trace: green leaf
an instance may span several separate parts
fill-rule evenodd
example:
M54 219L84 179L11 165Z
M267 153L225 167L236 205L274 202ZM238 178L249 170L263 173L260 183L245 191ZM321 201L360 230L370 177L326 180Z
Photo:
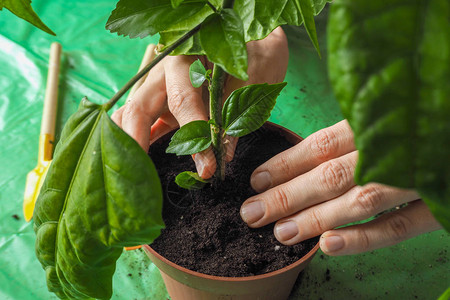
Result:
M178 23L167 28L160 32L160 37L159 44L163 46L160 50L162 51L172 44L196 26L201 23L209 16L213 13L212 9L208 6L206 6L200 10L200 11L188 18ZM171 55L204 55L205 53L201 47L199 38L198 33L186 41L172 52Z
M177 8L181 3L185 1L186 0L171 0L171 3L173 8Z
M210 126L207 121L197 120L184 125L172 136L171 141L166 151L168 153L174 153L178 155L191 155L202 151L206 149L210 146L211 142L211 137Z
M275 28L279 26L279 19L288 0L271 1L263 0L236 0L233 8L235 10L242 20L245 34L245 42L262 39L272 32Z
M317 15L322 11L326 4L331 2L334 0L312 0L313 5L314 15Z
M279 19L279 25L283 25L287 24L288 25L299 26L303 23L303 19L302 14L300 10L298 10L298 5L297 0L288 0L283 10ZM311 4L313 8L314 16L318 15L323 9L327 3L332 2L332 0L311 0Z
M445 292L437 299L439 300L446 300L450 299L450 287L448 288L447 288Z
M191 84L196 88L200 87L206 79L207 73L207 72L205 68L199 59L198 59L192 63L189 68L189 73Z
M248 80L247 69L247 52L244 38L244 34L242 22L239 16L231 9L223 9L220 14L214 14L208 17L204 22L199 32L200 41L201 45L209 60L223 68L226 72L239 79L244 80Z
M319 56L320 57L321 56L318 41L315 25L314 18L314 11L311 0L293 0L294 4L296 8L300 14L303 20L303 23L310 39L316 49Z
M222 115L223 115L223 124L225 133L231 136L240 137L250 133L256 130L263 125L265 121L269 118L271 111L276 103L276 99L281 91L286 86L287 82L275 84L270 85L266 83L262 84L256 84L243 87L236 90L232 93L224 103Z
M202 189L206 183L210 182L209 181L202 178L196 173L190 171L186 171L177 175L175 179L175 183L182 188L191 190L194 189Z
M120 35L128 36L132 38L138 37L142 38L149 35L153 35L172 26L181 23L202 10L205 6L205 1L195 0L183 1L178 7L174 8L169 0L150 0L146 1L128 0L120 0L117 4L116 8L111 14L106 25L106 29L110 30L112 33L116 32ZM192 28L195 27L196 23Z
M310 6L312 7L313 15L319 14L327 2L331 2L331 0L283 0L277 1L255 0L235 0L234 9L239 15L243 22L246 42L265 38L269 34L278 26L287 24L297 26L303 25L303 16L305 9L301 10L302 5L310 5L306 9L306 14L311 12ZM317 39L315 29L315 24L308 21L307 25L310 30L307 32L311 33L313 44ZM318 50L318 42L317 47Z
M150 242L157 237L164 225L161 217L162 205L162 193L159 179L152 161L137 143L112 122L103 107L90 102L85 98L81 103L79 109L68 121L63 130L60 141L56 147L52 163L36 203L34 214L34 229L36 233L36 254L46 273L48 289L62 298L91 298L110 299L112 292L112 276L115 270L115 263L122 252L124 246L133 246Z
M31 0L3 0L0 4L0 11L4 7L9 10L18 17L28 22L47 33L55 36L56 34L49 28L45 25L36 13L31 6Z
M357 0L353 1L335 1L332 6L328 29L329 72L331 81L345 117L349 120L355 135L355 142L360 154L355 177L358 184L377 182L400 187L417 189L436 217L446 229L450 231L450 157L447 149L450 144L450 83L450 2L437 0L425 1L391 1L387 2Z

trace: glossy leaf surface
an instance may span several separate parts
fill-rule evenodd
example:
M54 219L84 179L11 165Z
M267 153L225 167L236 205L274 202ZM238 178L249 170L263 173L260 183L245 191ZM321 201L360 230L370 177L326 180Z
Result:
M183 1L176 9L172 6L171 1L165 0L150 0L146 1L130 0L120 0L117 4L116 8L111 14L105 27L112 32L116 32L120 35L128 36L132 38L138 37L142 38L149 35L153 35L170 27L180 23L188 19L197 13L205 7L205 1L196 0ZM195 27L196 23L192 28Z
M28 22L47 33L52 35L56 35L52 30L45 25L33 9L31 5L31 0L0 0L0 9L1 11L4 7L10 11L18 17Z
M199 59L198 59L191 64L189 70L189 74L190 80L192 85L197 88L201 86L206 79L207 73L206 69L205 68Z
M185 0L171 0L171 3L174 8L176 8Z
M125 246L133 246L152 242L159 234L164 225L161 217L162 203L162 192L158 176L153 163L137 143L112 122L103 107L90 102L85 98L81 103L79 109L67 122L55 150L54 158L38 198L34 213L34 229L36 233L36 254L46 273L48 289L62 298L91 298L107 299L112 296L112 276L115 270L115 264Z
M205 7L195 14L184 20L166 28L160 32L160 37L159 44L162 45L161 51L168 47L197 25L203 22L207 17L213 13L213 10L209 6L205 6ZM198 33L197 33L186 41L172 52L171 55L203 55L205 54L200 44Z
M275 84L270 85L266 83L264 84L256 84L243 87L236 90L231 94L225 102L223 108L223 125L225 133L231 136L240 137L250 133L256 130L263 125L265 121L269 118L271 111L276 103L276 99L281 91L286 86L287 82Z
M263 0L235 0L234 9L243 21L245 36L245 41L258 40L264 38L280 24L279 20L286 4L288 0L271 1Z
M331 81L345 117L349 120L355 135L355 142L360 154L355 177L358 184L377 182L400 187L417 189L434 214L446 229L450 231L450 158L448 148L450 144L450 52L450 2L437 0L423 1L340 1L333 2L328 29L329 66Z
M185 171L177 175L175 179L175 183L179 186L183 188L191 190L194 189L202 189L206 183L210 182L206 180L205 180L198 175L198 173L193 172L189 171Z
M197 120L184 125L173 135L168 147L166 150L167 153L174 153L178 155L189 155L197 153L202 151L206 149L210 146L211 142L211 137L210 126L207 121Z
M214 14L210 16L205 20L199 33L200 43L209 60L223 68L226 72L239 79L244 80L248 80L247 69L247 52L244 37L244 31L242 21L233 9L223 9L220 14Z

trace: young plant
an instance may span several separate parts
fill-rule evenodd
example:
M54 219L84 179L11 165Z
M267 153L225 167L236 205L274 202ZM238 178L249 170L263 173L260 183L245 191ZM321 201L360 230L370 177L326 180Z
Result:
M233 91L223 105L221 97L210 97L210 103L211 111L216 110L209 121L200 120L191 122L181 127L173 136L166 152L181 155L191 155L205 150L212 145L215 153L217 164L217 177L224 181L225 173L225 148L224 141L225 135L236 137L241 137L250 133L260 128L269 117L272 110L275 104L277 97L287 83L270 84L265 83L263 84L255 84L243 87ZM206 70L198 59L190 66L190 74L191 82L194 87L200 87L207 79L209 84L210 95L216 94L215 87L223 89L223 85L218 84L214 82L215 78L213 73L213 79L209 79L210 70ZM201 187L209 181L203 179L196 173L186 171L178 175L175 180L178 185L184 188L191 189L197 189Z

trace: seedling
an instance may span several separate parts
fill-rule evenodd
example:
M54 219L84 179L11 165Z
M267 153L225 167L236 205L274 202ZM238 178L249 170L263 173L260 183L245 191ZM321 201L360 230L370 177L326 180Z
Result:
M173 136L166 152L181 155L191 155L205 150L212 145L215 153L217 165L217 177L224 181L225 173L225 135L236 137L241 137L254 131L261 127L268 118L275 104L277 96L287 83L280 83L276 84L256 84L243 87L233 91L221 108L222 97L210 97L210 107L212 112L210 121L199 120L191 122L181 127ZM214 82L218 77L221 81L222 75L216 76L217 72L224 72L216 66L213 73L213 79L208 78L212 70L206 70L198 59L190 66L190 74L191 82L194 87L199 87L207 80L209 84L210 95L218 95L214 88L223 89L223 82ZM197 173L187 171L178 175L175 180L179 186L189 189L197 189L203 187L209 180L202 179Z

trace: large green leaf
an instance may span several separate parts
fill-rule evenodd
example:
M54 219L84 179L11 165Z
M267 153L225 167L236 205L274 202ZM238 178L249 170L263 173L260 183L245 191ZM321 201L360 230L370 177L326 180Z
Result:
M356 146L360 152L356 175L356 180L360 184L374 181L405 188L414 188L418 190L435 215L446 229L450 231L450 157L448 149L450 142L450 43L450 2L438 0L423 1L415 0L375 1L356 0L348 1L337 0L332 6L328 29L329 70L332 84L344 114L349 121L355 134Z
M184 0L171 0L171 3L174 8L178 7Z
M149 0L145 1L139 0L120 0L108 20L105 28L112 32L116 32L120 35L128 36L132 38L138 37L142 38L148 35L152 35L171 27L188 19L197 13L205 7L205 1L199 0L187 0L182 2L175 9L169 0ZM192 28L195 27L196 23Z
M85 98L80 105L79 109L68 121L63 130L61 138L55 150L54 158L38 198L34 213L34 227L36 234L36 254L46 272L48 289L62 298L83 298L90 297L104 299L110 298L112 293L112 276L115 270L115 263L121 253L124 246L132 246L150 242L159 235L160 229L164 226L161 215L162 205L162 192L158 176L154 166L148 156L133 139L126 134L112 122L103 107L92 103Z
M279 21L279 25L283 25L287 24L290 25L299 26L303 23L303 19L301 11L299 11L298 6L298 0L288 0L280 16ZM319 14L323 9L327 3L332 2L332 0L311 0L311 4L313 8L313 12L315 16Z
M303 25L303 20L302 13L299 9L299 0L282 0L278 1L258 0L236 0L233 9L239 16L242 21L244 29L244 40L247 41L263 39L278 26L286 24L298 26ZM160 34L160 42L163 46L162 51L198 24L202 23L213 11L208 5L200 11L183 21L163 30ZM197 33L175 50L171 55L205 55ZM319 14L329 0L311 0L310 4L314 15ZM318 50L318 44L313 21L310 16L307 23L309 32ZM216 8L220 7L218 3L212 3ZM310 12L310 8L306 8L306 13Z
M160 32L160 38L159 42L163 47L159 50L163 50L172 44L193 28L204 21L207 17L213 13L213 10L209 6L205 6L205 7L195 14L184 20L166 28ZM198 33L191 37L181 45L174 50L171 54L174 55L203 55L205 54L200 44Z
M271 111L276 103L276 99L281 91L286 86L287 82L275 84L270 85L266 83L262 84L256 84L243 87L236 90L232 93L224 103L222 115L224 120L222 120L225 133L231 136L240 137L252 132L256 130L263 125L265 121L269 118Z
M288 0L290 1L286 4L286 8L283 12L281 17L285 20L289 20L286 24L295 25L300 25L302 21L310 39L317 51L320 57L320 52L314 19L315 11L315 2L311 0ZM316 6L320 7L320 3ZM321 3L324 1L320 1Z
M241 18L243 23L246 42L253 40L258 40L265 37L277 27L279 26L279 19L288 0L271 1L263 0L236 0L233 8Z
M0 10L6 8L12 12L12 13L28 22L47 33L52 35L56 35L52 30L45 25L36 13L31 6L31 0L0 0Z
M208 17L204 22L199 34L201 45L207 56L210 61L222 67L226 72L239 79L244 80L248 80L247 69L247 52L244 37L244 31L241 19L237 13L231 9L223 9L220 14L214 14Z
M167 153L174 153L178 155L189 155L197 153L202 151L206 149L210 146L211 142L211 137L210 126L207 121L197 120L198 121L193 121L182 126L172 137L168 147L166 150Z

